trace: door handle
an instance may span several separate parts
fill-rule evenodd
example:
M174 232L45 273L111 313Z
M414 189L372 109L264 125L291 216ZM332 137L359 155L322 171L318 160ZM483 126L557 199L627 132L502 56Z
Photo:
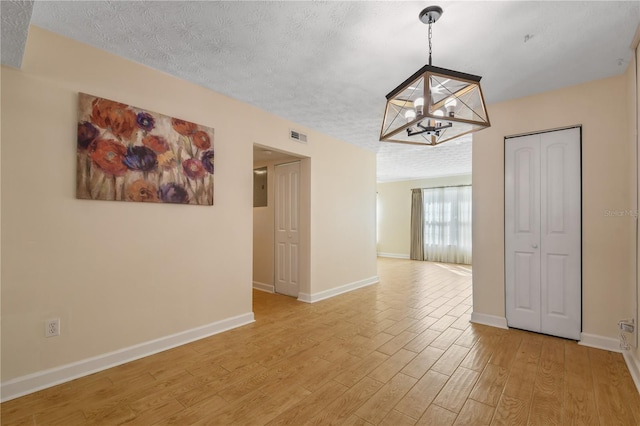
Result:
M538 244L534 243L532 244L532 248L537 249L538 248Z

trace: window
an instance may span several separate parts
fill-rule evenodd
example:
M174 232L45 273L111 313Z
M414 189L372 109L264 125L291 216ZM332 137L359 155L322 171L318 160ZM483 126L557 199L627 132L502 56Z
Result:
M425 260L441 262L471 264L471 229L472 225L471 186L461 186L459 187L447 187L423 189L423 228L424 256Z

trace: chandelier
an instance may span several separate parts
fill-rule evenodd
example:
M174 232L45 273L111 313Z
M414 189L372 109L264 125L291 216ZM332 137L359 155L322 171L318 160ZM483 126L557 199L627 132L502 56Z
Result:
M432 66L432 24L436 22L443 13L442 7L430 6L421 11L419 15L420 21L428 25L429 55L429 63L421 68L388 94L386 95L387 101L380 137L381 141L434 146L490 126L489 118L486 109L480 83L482 77Z

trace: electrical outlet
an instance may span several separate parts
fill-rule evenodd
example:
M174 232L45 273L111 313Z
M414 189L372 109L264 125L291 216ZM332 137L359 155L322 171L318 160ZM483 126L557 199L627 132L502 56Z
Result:
M59 336L60 334L60 321L59 317L54 319L50 319L45 321L45 337L50 337Z

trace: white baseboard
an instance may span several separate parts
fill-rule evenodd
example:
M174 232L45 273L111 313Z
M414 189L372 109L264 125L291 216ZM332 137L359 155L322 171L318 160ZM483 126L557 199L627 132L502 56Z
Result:
M377 275L369 278L351 283L328 290L313 294L299 293L298 300L307 303L314 303L329 298L367 286L378 283L380 278Z
M219 333L254 322L254 313L250 312L171 335L94 357L9 380L0 384L1 401L4 402L22 396L81 377L157 353Z
M593 334L585 333L581 333L581 338L578 344L581 345L610 351L614 352L621 353L620 343L621 342L617 339Z
M626 350L628 351L623 351L623 355L628 368L638 391L640 394L640 360L637 354L631 350Z
M492 315L479 313L475 312L472 312L470 321L473 323L481 324L490 326L504 329L508 329L507 321L505 317L496 316Z
M254 289L270 293L274 293L275 289L273 285L263 283L255 281L253 281L253 287Z
M392 253L378 252L377 255L379 257L393 258L404 259L410 259L410 254Z

